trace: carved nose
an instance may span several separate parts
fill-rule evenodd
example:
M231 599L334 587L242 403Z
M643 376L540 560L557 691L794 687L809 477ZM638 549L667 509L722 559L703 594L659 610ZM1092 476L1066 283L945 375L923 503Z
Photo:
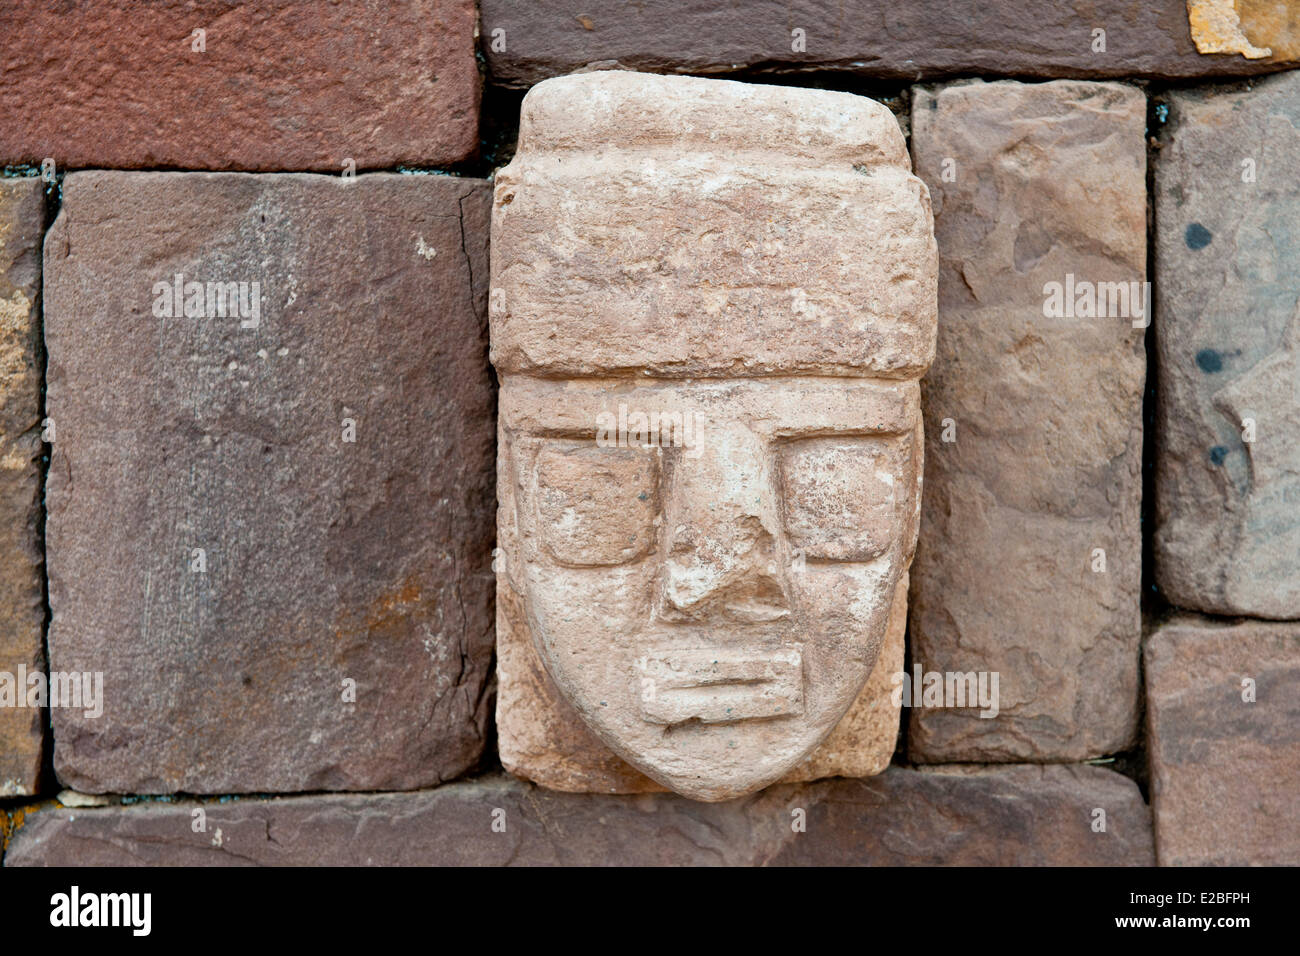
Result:
M703 428L694 456L680 455L673 468L666 519L669 530L658 615L668 622L720 621L758 623L787 617L792 610L774 530L779 528L776 487L770 456L762 438L747 428L734 422Z
M752 515L707 527L689 524L675 528L669 547L660 613L664 620L682 622L718 619L747 623L758 623L782 619L790 614L790 602L777 566L775 542L758 517Z

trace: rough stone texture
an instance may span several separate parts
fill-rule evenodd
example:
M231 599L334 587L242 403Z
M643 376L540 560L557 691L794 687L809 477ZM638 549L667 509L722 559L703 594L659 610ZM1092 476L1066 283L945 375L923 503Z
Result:
M1122 750L1136 738L1140 634L1142 402L1145 371L1142 318L1045 318L1048 282L1141 283L1145 278L1145 99L1128 86L1067 80L1033 85L1012 82L958 84L913 95L913 147L918 171L932 189L940 256L940 332L936 362L925 382L926 469L921 540L912 577L911 618L912 661L928 671L999 673L1000 714L990 720L973 709L915 708L910 715L909 760L924 761L1078 760ZM1105 572L1094 571L1095 548L1105 551Z
M39 707L26 707L28 686L22 675L43 671L44 590L42 576L43 555L39 538L41 467L41 385L39 307L41 284L41 240L45 223L44 184L35 178L0 179L0 797L34 794L43 753L43 716Z
M1158 858L1162 865L1300 865L1300 662L1300 625L1247 622L1226 623L1184 614L1163 625L1149 638L1145 651L1149 761ZM1253 681L1254 702L1244 700L1246 678Z
M49 413L58 429L47 486L51 664L56 670L105 673L102 717L67 708L54 710L56 772L63 785L81 791L232 793L332 789L403 789L429 785L462 773L479 759L491 702L493 393L485 353L489 191L482 180L384 174L358 177L351 185L315 174L84 173L66 177L63 207L45 243ZM256 329L243 317L159 318L161 292L178 272L188 282L260 282L262 308ZM196 571L194 549L204 549L206 571ZM356 683L356 701L344 703L348 679Z
M1186 0L1190 32L1197 51L1202 54L1238 54L1250 60L1295 57L1300 36L1300 12L1290 2L1274 0Z
M949 0L921 3L863 0L848 4L826 0L748 0L744 3L709 0L589 0L580 8L560 0L482 0L482 46L493 82L521 87L592 64L617 64L650 72L724 72L747 68L848 71L866 76L916 80L966 73L1093 78L1130 76L1155 78L1242 75L1288 68L1300 61L1300 6L1278 0L1235 0L1240 17L1234 29L1230 0L1193 0L1204 6L1191 17L1185 0L998 0ZM1094 52L1094 29L1106 30L1105 52Z
M881 651L866 683L849 710L834 728L808 756L794 766L781 782L796 783L831 777L861 778L881 773L889 766L896 748L901 720L900 708L892 702L896 676L905 669L908 577L905 573L898 582Z
M32 814L12 838L5 866L58 865L686 865L690 864L863 865L1152 865L1151 816L1133 782L1106 769L1056 766L934 773L896 768L870 780L784 785L722 805L699 803L670 794L623 796L555 793L500 776L409 794L331 795L204 804L206 831L194 832L193 804L187 802L85 810L57 809ZM1097 809L1105 810L1106 832L1093 832ZM806 832L794 832L795 809L805 812ZM493 832L494 819L504 822L504 832Z
M533 89L523 100L518 148L512 163L497 173L493 229L492 355L498 370L541 376L685 378L806 374L893 378L919 377L933 358L935 321L929 198L912 171L902 134L890 110L872 100L846 93L692 78L600 72L549 81ZM560 207L557 190L573 189L572 207ZM534 309L549 310L546 322L534 321ZM610 207L629 213L610 223Z
M1156 329L1159 361L1155 551L1157 583L1168 600L1179 606L1208 612L1278 618L1300 618L1300 272L1294 267L1300 242L1300 74L1291 73L1259 82L1253 90L1235 92L1179 91L1168 94L1170 131L1156 167L1156 268L1160 294ZM1254 420L1254 441L1245 441L1245 419Z
M490 306L493 360L501 376L498 599L510 633L530 639L559 693L604 745L658 783L699 800L724 800L775 783L808 757L857 700L881 652L899 580L906 574L915 541L920 482L919 379L934 353L936 256L928 194L912 172L899 127L884 105L848 94L621 72L600 72L542 82L523 101L519 151L496 178ZM678 423L671 435L651 425L666 414Z
M0 101L6 105L0 123L0 162L39 162L52 157L59 168L100 167L342 171L348 158L360 169L456 163L476 150L480 79L475 58L476 4L471 0L424 0L378 5L355 0L326 3L292 0L261 4L206 0L155 0L146 13L112 0L85 0L74 5L18 0L0 6ZM202 53L193 49L197 29L206 30Z
M897 767L869 780L839 780L805 785L799 790L778 792L788 806L801 797L807 810L807 833L792 839L784 836L780 849L765 855L765 861L780 865L929 865L978 866L1153 865L1150 811L1132 780L1098 767L1053 765L913 770ZM1097 830L1103 818L1096 811L1104 811L1105 831Z
M573 792L614 793L662 792L664 788L618 757L596 737L558 693L527 635L515 633L501 603L497 607L497 711L498 747L502 763L509 772L552 789ZM900 721L899 707L892 705L893 676L904 669L907 581L905 576L899 583L882 650L869 679L848 713L812 753L788 773L782 782L803 782L829 777L867 777L881 772L889 765L896 746Z

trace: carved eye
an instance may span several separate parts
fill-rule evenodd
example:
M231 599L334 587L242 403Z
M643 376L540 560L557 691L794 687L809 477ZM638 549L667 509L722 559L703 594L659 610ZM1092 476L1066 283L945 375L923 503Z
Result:
M900 532L900 501L909 492L904 481L907 436L874 438L818 438L791 442L781 448L779 455L786 530L793 546L809 557L843 561L868 561L885 554Z
M541 536L546 549L559 564L582 567L612 566L628 562L647 555L655 543L655 518L659 511L658 461L654 451L635 448L606 448L590 445L550 443L539 452L536 474L538 508Z

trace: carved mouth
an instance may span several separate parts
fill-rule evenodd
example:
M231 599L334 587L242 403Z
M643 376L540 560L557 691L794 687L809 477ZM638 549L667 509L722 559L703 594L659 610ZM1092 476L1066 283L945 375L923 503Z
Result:
M672 726L690 722L713 724L801 715L804 707L803 692L802 644L785 644L781 649L763 653L737 648L706 648L676 649L650 654L638 661L642 715L648 723Z

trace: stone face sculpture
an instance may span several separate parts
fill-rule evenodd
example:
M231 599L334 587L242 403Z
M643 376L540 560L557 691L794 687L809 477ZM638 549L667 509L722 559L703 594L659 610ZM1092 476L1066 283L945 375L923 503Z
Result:
M690 798L713 801L740 796L779 779L831 731L858 695L879 654L897 582L909 567L916 538L922 453L918 382L935 352L937 260L928 192L913 175L900 129L885 106L850 94L600 71L542 82L524 99L518 154L496 179L489 302L493 361L500 375L498 478L498 601L512 628L529 635L561 694L602 741L649 777Z

